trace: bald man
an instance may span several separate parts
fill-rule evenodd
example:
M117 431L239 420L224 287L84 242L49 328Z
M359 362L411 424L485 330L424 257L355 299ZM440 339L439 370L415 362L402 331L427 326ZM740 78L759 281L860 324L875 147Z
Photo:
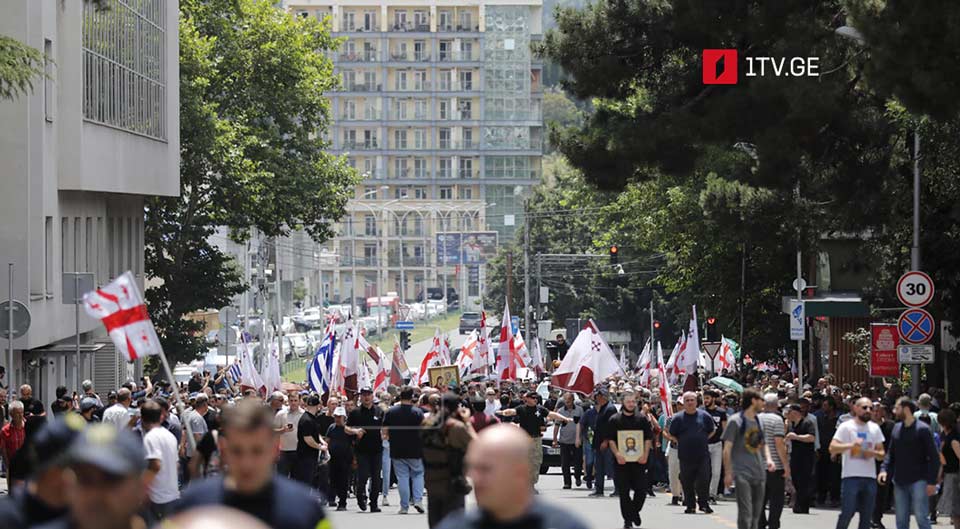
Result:
M535 498L532 485L529 453L529 436L522 430L508 423L486 427L470 445L466 456L467 474L472 481L479 509L454 512L439 524L438 529L477 529L497 526L549 527L553 529L586 529L586 525L570 512L541 502Z

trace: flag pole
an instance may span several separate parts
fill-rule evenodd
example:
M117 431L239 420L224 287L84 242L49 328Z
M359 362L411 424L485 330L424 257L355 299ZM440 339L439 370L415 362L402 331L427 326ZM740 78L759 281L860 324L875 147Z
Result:
M165 373L174 389L174 397L176 402L176 406L186 432L188 442L192 452L196 451L196 440L194 436L188 420L184 416L185 407L180 394L179 388L172 372L164 351L161 348L159 356Z

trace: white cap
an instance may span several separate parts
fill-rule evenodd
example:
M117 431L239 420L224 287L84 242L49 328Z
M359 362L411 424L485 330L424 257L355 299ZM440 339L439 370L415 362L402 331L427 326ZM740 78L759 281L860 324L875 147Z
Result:
M340 406L339 406L334 410L333 415L334 417L338 416L342 416L346 417L346 411L344 407Z

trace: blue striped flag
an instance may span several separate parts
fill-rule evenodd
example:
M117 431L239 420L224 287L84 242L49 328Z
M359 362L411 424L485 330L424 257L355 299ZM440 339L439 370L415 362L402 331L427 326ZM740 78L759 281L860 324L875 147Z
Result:
M336 339L335 333L328 329L326 335L319 346L313 359L308 365L307 370L307 378L309 385L313 391L322 394L328 391L332 381L333 371L333 362Z
M241 368L238 362L230 365L228 369L227 375L232 383L236 383L240 381L242 374Z

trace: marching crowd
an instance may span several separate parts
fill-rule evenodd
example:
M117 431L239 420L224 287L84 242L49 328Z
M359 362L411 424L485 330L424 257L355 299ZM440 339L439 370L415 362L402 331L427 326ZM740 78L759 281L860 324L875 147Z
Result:
M534 382L475 381L441 388L414 385L392 386L376 395L367 386L347 394L321 395L297 389L263 395L253 390L237 391L223 373L198 373L178 387L142 378L101 396L88 380L75 396L60 387L55 401L45 406L26 384L10 395L0 388L0 451L10 496L0 501L0 528L146 528L207 505L235 509L270 527L319 529L329 526L326 509L380 512L389 507L398 515L424 515L429 527L499 527L536 520L558 529L586 527L575 517L536 498L545 444L559 450L564 489L582 488L592 497L617 496L625 528L642 526L641 513L658 491L669 492L668 504L690 513L712 513L718 498L736 498L739 529L779 529L784 507L804 515L815 507L839 508L837 529L846 529L856 513L860 529L883 529L882 514L894 508L897 529L908 529L911 514L922 529L946 515L960 529L960 437L957 433L957 404L947 406L943 392L932 388L912 400L896 387L836 386L828 375L809 386L776 374L751 372L739 379L743 387L727 389L708 385L673 398L640 386L637 375L613 376L588 395L559 392ZM479 509L464 512L465 498L474 493ZM396 486L400 505L389 506L388 493ZM187 407L178 412L173 392L179 392Z

